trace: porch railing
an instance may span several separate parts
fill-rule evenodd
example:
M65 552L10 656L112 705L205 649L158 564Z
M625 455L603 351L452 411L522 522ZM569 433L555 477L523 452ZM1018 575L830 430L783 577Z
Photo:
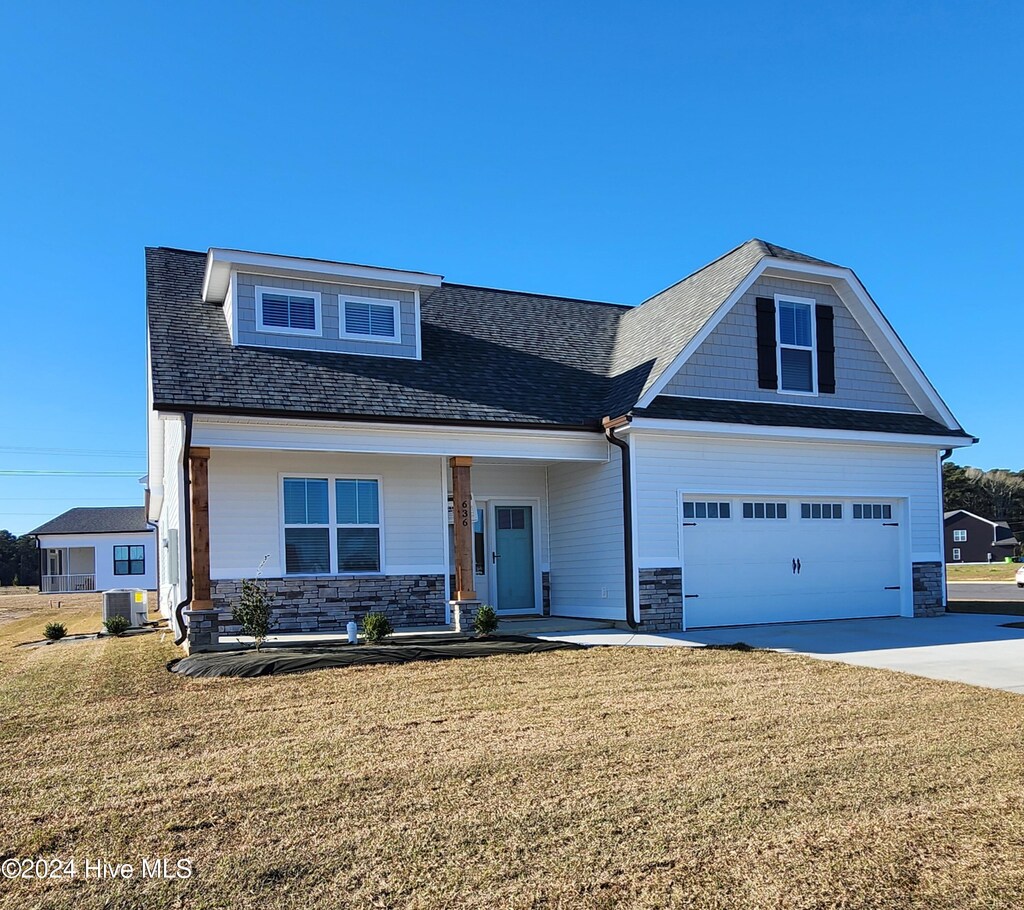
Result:
M55 575L42 575L40 593L66 593L87 592L96 591L95 576L94 574Z

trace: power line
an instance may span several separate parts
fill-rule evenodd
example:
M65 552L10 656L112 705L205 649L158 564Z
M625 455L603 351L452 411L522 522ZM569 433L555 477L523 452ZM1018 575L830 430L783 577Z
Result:
M106 478L110 479L117 478L133 478L137 480L142 476L136 471L67 471L27 470L23 471L13 470L0 470L0 478L8 477L29 479L34 478Z
M13 454L88 457L101 457L142 459L146 457L145 453L115 450L66 449L5 446L0 446L0 453Z

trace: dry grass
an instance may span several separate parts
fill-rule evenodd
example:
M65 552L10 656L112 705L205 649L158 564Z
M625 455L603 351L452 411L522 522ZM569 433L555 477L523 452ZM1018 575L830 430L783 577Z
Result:
M196 876L185 882L0 882L0 905L14 908L514 907L917 908L1019 907L1024 899L1024 699L1011 694L762 652L607 649L393 667L349 669L258 680L188 680L163 669L177 651L158 636L13 650L11 640L31 636L25 619L0 629L0 851L5 856L76 856L138 863L140 856L190 857Z
M947 565L947 580L951 582L964 581L1013 581L1016 570L1021 566L1017 563L994 563L990 564L957 564Z

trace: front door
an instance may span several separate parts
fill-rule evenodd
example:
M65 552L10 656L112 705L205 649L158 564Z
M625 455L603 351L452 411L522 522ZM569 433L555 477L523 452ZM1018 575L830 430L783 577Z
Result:
M491 562L494 569L496 597L496 609L503 613L532 613L537 611L534 551L534 508L528 505L493 504L494 545Z

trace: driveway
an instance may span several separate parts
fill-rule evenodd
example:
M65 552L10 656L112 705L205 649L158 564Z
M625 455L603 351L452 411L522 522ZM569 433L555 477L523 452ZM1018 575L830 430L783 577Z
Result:
M583 644L661 647L672 646L695 647L710 644L746 643L752 646L862 666L894 670L930 678L956 681L1024 694L1024 629L1005 628L1005 623L1020 622L1022 617L985 614L947 614L932 618L910 619L902 618L854 620L724 628L681 633L637 634L610 629L558 634L550 636Z

